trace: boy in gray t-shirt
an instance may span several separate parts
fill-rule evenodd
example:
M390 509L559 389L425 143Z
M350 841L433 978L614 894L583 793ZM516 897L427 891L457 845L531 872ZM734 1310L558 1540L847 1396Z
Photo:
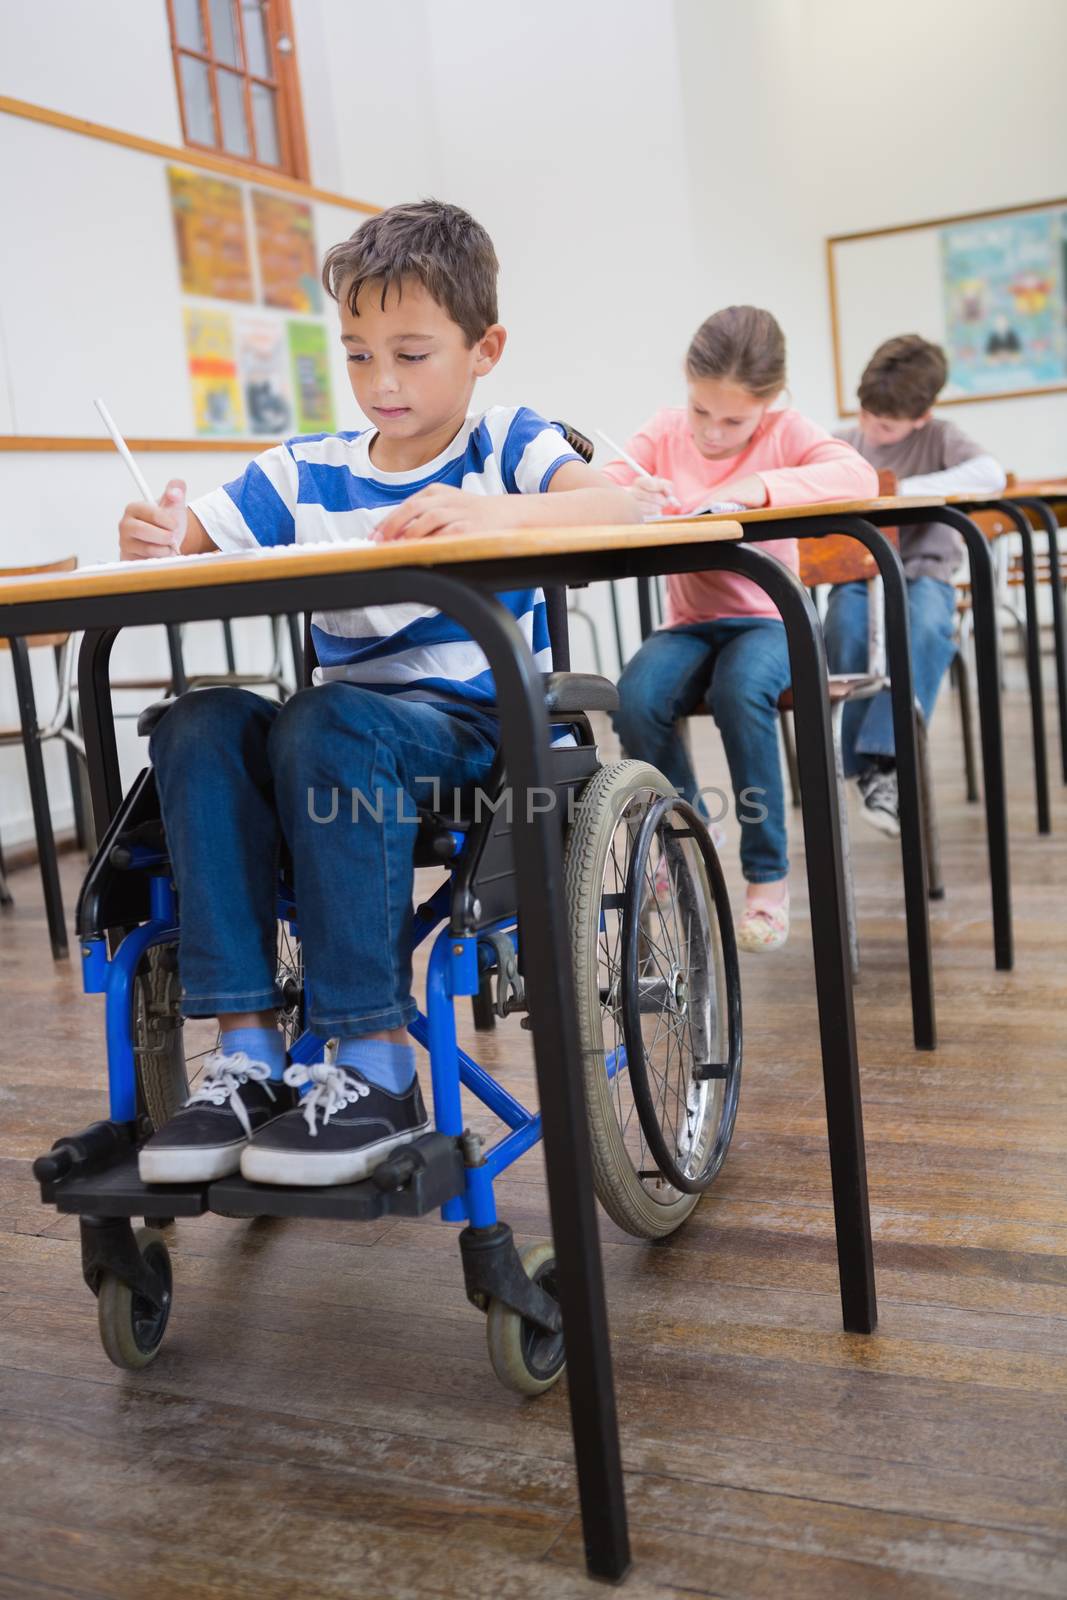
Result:
M932 417L931 408L948 375L943 350L914 334L887 340L875 351L859 382L859 425L836 433L876 468L894 473L899 494L997 493L1007 480L1000 464L952 423ZM963 553L959 534L946 525L933 522L900 528L900 552L908 587L912 665L916 695L928 724L943 676L954 656L955 590L951 579ZM857 778L864 818L886 834L900 834L891 700L886 690L872 699L855 701L843 708L842 737L845 776ZM867 584L861 581L833 587L824 624L828 662L832 672L865 672L868 664Z

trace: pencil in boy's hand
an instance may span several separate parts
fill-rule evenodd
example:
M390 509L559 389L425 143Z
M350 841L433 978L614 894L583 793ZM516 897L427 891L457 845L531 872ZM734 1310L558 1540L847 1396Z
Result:
M159 504L117 427L106 405L101 397L96 397L93 402L118 452L128 469L145 502L150 505ZM177 530L171 544L176 554L181 554L182 532Z

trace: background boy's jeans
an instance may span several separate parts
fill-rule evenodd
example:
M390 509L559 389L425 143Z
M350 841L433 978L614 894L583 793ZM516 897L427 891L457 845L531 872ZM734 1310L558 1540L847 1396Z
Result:
M956 596L955 586L927 575L907 580L912 668L915 693L928 726L942 679L956 652L954 627ZM868 665L868 589L865 580L832 587L823 628L829 668L832 672L865 673ZM865 758L894 756L895 747L890 693L887 689L873 698L845 704L842 717L842 749L844 774L850 778L870 763Z
M788 861L777 702L791 678L784 625L775 618L731 618L664 628L649 637L624 670L619 683L620 705L613 722L627 755L655 764L682 795L708 816L709 808L698 794L694 772L675 724L705 699L719 727L727 757L741 830L740 856L745 879L754 883L775 881L788 875ZM712 797L711 821L719 820L727 810Z
M321 1036L355 1035L405 1026L415 1015L408 944L412 920L414 826L415 806L438 804L431 779L439 778L439 804L449 813L453 793L486 778L498 743L497 717L476 707L449 707L391 697L339 681L299 692L281 707L243 689L223 687L194 691L179 698L157 725L150 746L180 902L180 965L184 1012L191 1016L269 1010L282 1003L276 982L276 886L282 834L291 849L305 970L308 1027ZM364 796L353 819L353 791Z

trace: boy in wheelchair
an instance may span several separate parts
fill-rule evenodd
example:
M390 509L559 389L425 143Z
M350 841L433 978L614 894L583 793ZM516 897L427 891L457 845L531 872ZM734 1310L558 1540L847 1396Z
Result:
M416 808L480 784L490 772L498 739L493 684L483 653L454 622L424 606L318 613L312 620L317 685L279 706L239 688L200 689L172 703L153 729L150 748L181 911L180 978L184 1015L219 1019L219 1042L189 1100L140 1148L139 1173L144 1183L203 1183L237 1172L258 1183L302 1186L352 1184L429 1127L407 1030L416 1015L410 959ZM322 281L336 301L354 396L372 426L365 431L293 439L264 453L236 480L186 505L183 483L170 482L160 504L131 503L119 524L124 558L239 549L299 542L407 539L535 526L633 522L640 517L632 497L595 473L568 445L560 430L523 406L467 414L474 387L498 362L507 336L497 320L496 256L486 231L458 207L427 200L376 215L326 255ZM276 883L283 846L291 853L302 945L307 1028L338 1045L330 1063L288 1064L278 1018ZM551 669L544 596L532 588L502 595L543 670ZM521 511L502 497L523 494Z

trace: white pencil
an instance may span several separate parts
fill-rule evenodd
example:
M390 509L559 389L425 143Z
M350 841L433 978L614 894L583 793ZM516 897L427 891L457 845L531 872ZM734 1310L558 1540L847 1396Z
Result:
M145 502L154 505L158 502L123 438L102 398L96 397L93 402L117 450L127 467ZM177 534L177 541L172 545L176 552L180 554L181 535Z
M648 478L653 476L604 432L598 428L593 429L605 444L613 451L615 455L633 469L640 476Z

